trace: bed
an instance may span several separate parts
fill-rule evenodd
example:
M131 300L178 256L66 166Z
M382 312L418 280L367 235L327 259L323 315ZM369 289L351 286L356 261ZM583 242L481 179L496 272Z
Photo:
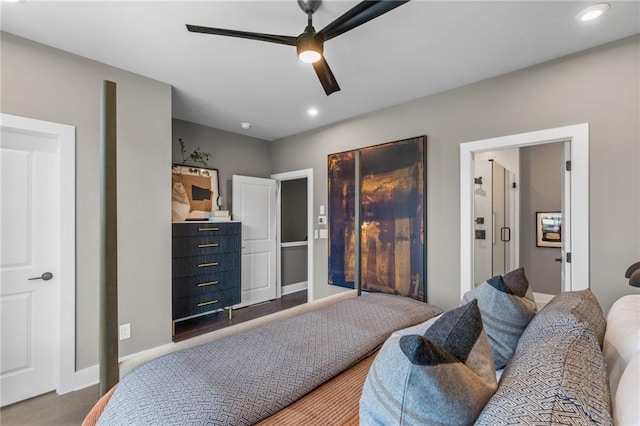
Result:
M211 342L170 353L142 364L121 379L120 383L99 401L85 420L84 425L161 424L275 425L298 424L358 424L358 403L362 386L376 351L394 331L425 321L441 312L439 308L404 297L381 294L367 294L359 297L352 297L287 318L281 319Z

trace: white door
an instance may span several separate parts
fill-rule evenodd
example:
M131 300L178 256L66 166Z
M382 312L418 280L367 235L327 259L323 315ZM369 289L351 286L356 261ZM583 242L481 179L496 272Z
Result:
M232 180L232 199L233 219L242 222L242 285L242 302L235 308L271 300L277 298L276 265L276 249L277 245L276 226L276 198L277 188L276 181L271 179L233 175Z
M0 381L2 406L53 390L57 387L58 373L59 317L59 254L57 249L60 237L58 229L59 220L58 181L59 148L57 140L3 127L0 145L0 188L1 202L0 237L1 241L0 256L1 365ZM33 279L41 276L45 273L53 274L51 279Z

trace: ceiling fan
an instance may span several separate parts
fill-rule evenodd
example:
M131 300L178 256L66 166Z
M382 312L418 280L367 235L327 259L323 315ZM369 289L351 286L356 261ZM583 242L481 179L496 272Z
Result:
M288 45L296 46L299 59L304 62L311 63L327 95L327 96L341 89L323 55L323 46L325 42L384 14L405 3L410 0L378 0L374 1L366 0L359 3L317 33L312 24L313 13L320 7L322 0L297 0L298 4L308 17L308 24L303 33L297 36L287 36L257 33L191 25L186 25L188 31L192 32L243 38Z

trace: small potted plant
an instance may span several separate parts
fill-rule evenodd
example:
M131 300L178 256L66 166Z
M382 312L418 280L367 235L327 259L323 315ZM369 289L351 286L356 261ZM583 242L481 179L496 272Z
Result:
M202 151L200 147L197 148L187 156L186 155L185 143L181 137L178 140L180 147L182 159L182 164L173 164L174 173L178 174L178 178L179 182L182 182L182 173L185 167L191 173L195 173L201 176L210 176L209 172L198 167L192 167L186 164L190 162L196 165L208 166L208 159L213 156L210 153Z

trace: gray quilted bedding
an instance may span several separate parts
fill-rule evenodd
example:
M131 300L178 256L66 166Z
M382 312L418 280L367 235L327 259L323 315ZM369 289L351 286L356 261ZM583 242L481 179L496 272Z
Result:
M179 351L148 362L122 379L98 421L98 425L247 425L260 421L282 409L323 383L360 361L382 344L393 331L422 322L441 312L439 308L404 297L379 294L368 294L341 302L203 345Z

